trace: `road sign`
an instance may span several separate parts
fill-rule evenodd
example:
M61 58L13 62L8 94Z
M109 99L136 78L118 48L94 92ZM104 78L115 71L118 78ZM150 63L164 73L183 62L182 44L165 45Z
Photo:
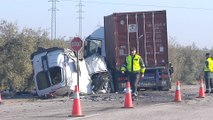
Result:
M71 49L74 51L78 51L82 48L83 44L83 41L78 37L74 37L71 41Z
M78 37L74 37L71 41L71 49L77 53L77 80L78 90L80 88L79 85L79 52L78 52L83 46L83 41Z

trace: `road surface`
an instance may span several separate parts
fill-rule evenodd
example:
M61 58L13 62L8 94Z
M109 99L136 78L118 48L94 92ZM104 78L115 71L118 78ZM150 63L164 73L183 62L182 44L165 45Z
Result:
M177 120L212 120L213 116L213 93L206 94L206 98L197 98L199 90L199 85L182 85L181 88L182 102L174 102L175 87L168 91L140 91L140 93L137 100L134 100L133 103L134 108L122 108L124 105L125 93L113 94L102 94L81 96L81 106L84 117L70 117L72 111L73 99L72 97L59 97L51 99L40 99L33 97L28 97L18 96L14 98L3 98L2 102L4 103L0 105L0 114L1 120L59 120L115 120L113 119L120 120Z

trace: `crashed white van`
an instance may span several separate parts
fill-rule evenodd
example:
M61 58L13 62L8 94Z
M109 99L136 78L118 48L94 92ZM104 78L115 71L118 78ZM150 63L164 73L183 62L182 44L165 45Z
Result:
M43 96L47 94L51 94L53 93L57 95L64 95L67 93L69 93L74 90L74 87L77 83L77 73L76 69L77 65L77 60L76 56L73 51L69 49L59 48L55 47L53 48L46 49L42 48L38 48L40 49L31 55L32 66L33 68L34 80L38 96ZM84 60L80 60L79 63L79 69L80 67L79 74L79 91L83 93L89 94L92 92L91 89L91 80Z

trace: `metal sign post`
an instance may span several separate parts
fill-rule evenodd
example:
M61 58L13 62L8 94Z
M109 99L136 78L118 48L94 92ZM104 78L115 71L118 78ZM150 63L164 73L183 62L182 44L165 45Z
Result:
M79 66L79 52L83 46L83 41L78 37L76 37L72 39L71 42L71 49L77 53L77 80L78 90L80 88L79 85L79 69L80 71Z
M76 50L77 54L77 81L78 89L80 88L79 85L79 52L77 51ZM78 90L78 91L79 91L80 90Z

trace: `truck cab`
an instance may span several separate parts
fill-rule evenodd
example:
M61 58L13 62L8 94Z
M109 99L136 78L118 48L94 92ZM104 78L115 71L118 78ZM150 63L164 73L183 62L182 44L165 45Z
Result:
M93 90L97 92L100 90L104 90L108 92L114 92L114 85L112 81L112 77L108 68L107 69L106 54L105 50L104 31L104 27L100 27L93 32L85 39L84 56L91 78L93 82L91 83L94 85Z
M85 39L85 45L86 43L84 55L86 58L94 54L98 53L100 55L104 57L106 57L105 47L104 34L104 27L101 27L97 29Z

